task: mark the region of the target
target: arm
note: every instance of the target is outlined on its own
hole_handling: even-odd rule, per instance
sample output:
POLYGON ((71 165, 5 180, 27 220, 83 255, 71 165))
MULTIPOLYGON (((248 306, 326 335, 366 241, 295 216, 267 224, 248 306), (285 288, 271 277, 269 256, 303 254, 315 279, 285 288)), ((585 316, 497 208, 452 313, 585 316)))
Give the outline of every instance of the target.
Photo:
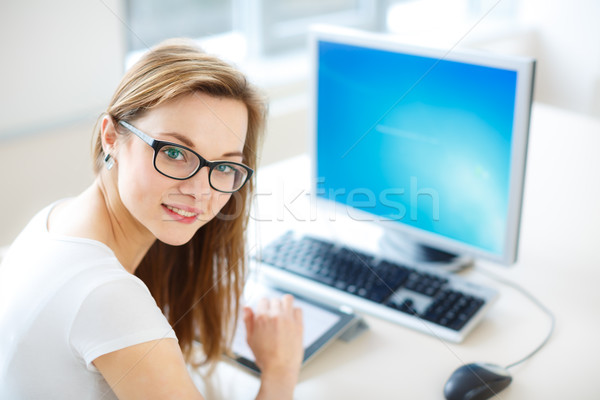
POLYGON ((261 370, 261 386, 256 400, 279 399, 292 399, 295 385, 296 385, 303 357, 303 347, 302 338, 303 330, 301 310, 293 307, 293 296, 287 295, 280 300, 274 299, 269 301, 265 299, 261 300, 255 313, 249 308, 244 308, 244 321, 246 326, 248 343, 255 355, 257 365, 261 370))
POLYGON ((180 349, 176 339, 168 339, 155 340, 127 347, 101 356, 95 359, 93 363, 102 374, 120 400, 139 399, 195 399, 202 400, 203 398, 197 389, 188 372, 180 349))
MULTIPOLYGON (((168 322, 147 289, 142 282, 123 271, 123 278, 111 280, 96 287, 87 293, 74 320, 69 337, 74 353, 79 355, 87 363, 92 363, 101 373, 119 399, 202 399, 187 369, 177 340, 168 322)), ((88 278, 95 286, 98 279, 88 278)))
MULTIPOLYGON (((120 400, 139 399, 203 399, 188 372, 179 345, 175 339, 167 338, 133 345, 96 357, 93 363, 102 374, 120 400)), ((298 376, 303 354, 302 341, 302 319, 301 310, 293 308, 293 298, 287 295, 282 302, 275 300, 268 302, 264 299, 259 305, 255 314, 250 308, 245 310, 244 320, 247 327, 249 344, 255 354, 257 365, 262 369, 262 383, 257 399, 291 399, 298 376)), ((90 322, 82 319, 80 324, 90 329, 90 322)), ((92 309, 86 314, 97 315, 97 310, 92 309)))

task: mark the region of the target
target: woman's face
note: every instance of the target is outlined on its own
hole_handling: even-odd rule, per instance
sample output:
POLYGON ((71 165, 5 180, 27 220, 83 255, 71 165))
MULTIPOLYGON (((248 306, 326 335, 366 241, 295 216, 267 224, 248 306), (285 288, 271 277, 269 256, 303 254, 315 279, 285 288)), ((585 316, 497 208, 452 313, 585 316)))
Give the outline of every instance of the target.
MULTIPOLYGON (((122 203, 133 217, 158 240, 171 245, 181 245, 187 243, 199 228, 215 217, 232 195, 212 190, 208 180, 208 167, 203 168, 191 178, 186 180, 176 180, 160 174, 153 166, 153 149, 134 134, 129 134, 126 140, 120 141, 117 154, 118 172, 118 189, 122 203)), ((239 100, 213 97, 199 92, 169 101, 149 111, 130 123, 154 139, 173 142, 190 148, 208 160, 223 160, 243 162, 242 152, 246 137, 248 122, 247 107, 239 100)))

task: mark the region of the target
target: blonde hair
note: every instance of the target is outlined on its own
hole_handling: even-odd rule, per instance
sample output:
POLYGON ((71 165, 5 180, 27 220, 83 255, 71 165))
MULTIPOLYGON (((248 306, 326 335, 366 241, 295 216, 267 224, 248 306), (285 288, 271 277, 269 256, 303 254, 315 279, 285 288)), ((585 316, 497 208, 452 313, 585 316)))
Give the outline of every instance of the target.
MULTIPOLYGON (((194 340, 200 340, 204 351, 204 362, 215 362, 227 349, 239 310, 239 300, 243 287, 246 268, 245 235, 249 210, 248 205, 254 182, 250 181, 240 190, 232 196, 219 215, 200 229, 187 244, 175 247, 156 241, 134 273, 144 281, 177 334, 182 351, 188 362, 195 363, 192 352, 194 340)), ((203 52, 190 41, 179 39, 163 42, 146 53, 124 76, 102 118, 107 114, 115 124, 121 120, 132 121, 154 107, 180 96, 198 92, 217 97, 231 98, 243 102, 248 110, 248 127, 243 152, 244 162, 254 170, 257 165, 257 150, 263 134, 266 112, 266 104, 263 98, 238 70, 219 59, 203 52)), ((105 156, 100 135, 100 123, 96 125, 93 147, 94 171, 99 174, 105 156)), ((119 130, 120 134, 127 135, 126 130, 119 130)))

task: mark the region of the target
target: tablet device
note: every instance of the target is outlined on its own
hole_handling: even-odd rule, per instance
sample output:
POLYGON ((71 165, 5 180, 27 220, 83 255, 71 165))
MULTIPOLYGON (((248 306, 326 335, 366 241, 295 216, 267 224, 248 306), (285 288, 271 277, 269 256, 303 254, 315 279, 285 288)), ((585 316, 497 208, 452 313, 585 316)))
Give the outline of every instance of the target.
MULTIPOLYGON (((304 352, 303 365, 334 340, 360 322, 360 318, 349 309, 344 307, 338 308, 323 304, 288 291, 254 282, 248 282, 244 294, 245 304, 253 308, 261 298, 280 298, 285 294, 292 294, 294 298, 294 305, 301 308, 303 312, 304 332, 303 340, 304 352)), ((233 359, 256 374, 260 374, 260 369, 256 366, 254 356, 246 341, 245 324, 240 317, 232 344, 233 359)))

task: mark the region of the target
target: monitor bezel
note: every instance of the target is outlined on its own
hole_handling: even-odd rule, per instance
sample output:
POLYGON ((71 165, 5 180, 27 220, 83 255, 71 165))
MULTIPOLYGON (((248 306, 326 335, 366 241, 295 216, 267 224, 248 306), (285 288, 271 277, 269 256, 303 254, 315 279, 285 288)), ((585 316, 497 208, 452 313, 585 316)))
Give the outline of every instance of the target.
MULTIPOLYGON (((310 60, 309 153, 311 157, 311 190, 319 207, 331 207, 333 201, 317 196, 317 155, 316 140, 317 134, 319 42, 324 41, 415 55, 516 71, 517 77, 514 112, 513 139, 511 144, 510 179, 509 197, 507 215, 507 227, 504 237, 504 248, 501 254, 492 253, 462 242, 395 221, 387 221, 382 217, 359 210, 353 209, 356 213, 374 216, 377 224, 405 234, 422 244, 461 256, 483 259, 508 266, 514 264, 517 260, 527 157, 527 151, 535 69, 536 62, 533 58, 501 54, 461 48, 439 49, 405 43, 392 35, 368 32, 332 26, 313 26, 309 33, 309 48, 310 60)), ((335 203, 349 208, 345 203, 335 203)))

